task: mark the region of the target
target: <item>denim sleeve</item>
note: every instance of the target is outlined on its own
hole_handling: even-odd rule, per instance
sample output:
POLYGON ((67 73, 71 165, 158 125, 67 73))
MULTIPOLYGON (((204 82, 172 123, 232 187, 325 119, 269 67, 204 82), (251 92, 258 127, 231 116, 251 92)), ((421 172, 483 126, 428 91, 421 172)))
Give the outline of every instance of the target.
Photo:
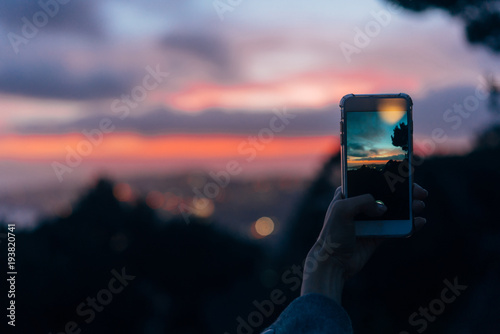
POLYGON ((279 334, 283 333, 306 334, 321 334, 325 333, 336 334, 353 334, 350 318, 345 310, 333 300, 320 294, 311 293, 295 299, 282 313, 276 321, 261 334, 279 334))

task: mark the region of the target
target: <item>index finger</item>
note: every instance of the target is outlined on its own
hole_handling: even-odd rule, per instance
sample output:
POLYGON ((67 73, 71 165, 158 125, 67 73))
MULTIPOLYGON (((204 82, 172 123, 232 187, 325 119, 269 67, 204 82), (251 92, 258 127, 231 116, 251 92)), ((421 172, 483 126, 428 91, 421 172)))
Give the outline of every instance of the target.
POLYGON ((424 200, 428 195, 428 191, 416 183, 413 183, 413 197, 416 199, 420 200, 424 200))

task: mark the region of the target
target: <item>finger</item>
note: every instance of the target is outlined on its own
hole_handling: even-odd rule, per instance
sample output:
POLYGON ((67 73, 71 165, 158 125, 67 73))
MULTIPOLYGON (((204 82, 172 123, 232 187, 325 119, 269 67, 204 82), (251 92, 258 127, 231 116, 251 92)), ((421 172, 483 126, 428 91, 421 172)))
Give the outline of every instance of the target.
POLYGON ((428 195, 428 191, 416 183, 413 183, 413 197, 416 199, 420 200, 424 200, 428 195))
POLYGON ((418 213, 422 211, 425 207, 425 202, 424 202, 420 200, 414 199, 412 204, 412 208, 414 213, 418 213))
MULTIPOLYGON (((326 217, 330 217, 333 209, 333 206, 335 203, 343 198, 341 187, 339 185, 336 190, 333 198, 327 210, 326 217)), ((325 223, 327 220, 326 218, 325 223)))
POLYGON ((344 217, 351 220, 360 213, 364 213, 368 215, 376 216, 384 213, 388 209, 383 205, 379 205, 375 200, 371 194, 364 194, 356 197, 348 198, 338 202, 338 206, 339 214, 344 217))
POLYGON ((342 190, 340 186, 336 188, 336 191, 335 191, 333 200, 342 199, 343 197, 342 190))
POLYGON ((415 231, 417 231, 421 229, 426 223, 426 219, 422 217, 415 217, 414 219, 414 223, 415 231))

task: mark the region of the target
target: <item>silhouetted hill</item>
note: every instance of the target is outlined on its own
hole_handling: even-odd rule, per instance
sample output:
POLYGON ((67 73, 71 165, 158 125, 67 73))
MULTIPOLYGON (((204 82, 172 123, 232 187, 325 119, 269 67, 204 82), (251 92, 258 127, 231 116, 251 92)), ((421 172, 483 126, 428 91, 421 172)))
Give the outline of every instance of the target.
MULTIPOLYGON (((20 333, 44 333, 64 331, 65 324, 73 320, 85 333, 140 333, 147 329, 169 333, 178 332, 209 333, 210 326, 214 319, 207 319, 207 302, 214 299, 213 295, 227 293, 237 282, 251 278, 262 255, 256 246, 222 232, 200 220, 193 218, 188 226, 181 216, 166 222, 158 219, 152 210, 142 203, 132 206, 123 204, 114 199, 111 182, 101 181, 90 193, 83 198, 73 213, 67 218, 46 222, 33 232, 18 232, 17 237, 17 313, 16 331, 20 333), (113 270, 121 274, 134 276, 120 293, 112 294, 110 305, 99 304, 99 297, 106 303, 106 294, 98 295, 104 289, 109 289, 109 282, 114 277, 113 270), (93 308, 88 303, 88 297, 97 298, 98 310, 94 311, 95 320, 91 316, 93 308), (78 312, 77 307, 82 303, 86 304, 78 312)), ((242 310, 239 304, 228 305, 226 312, 231 314, 233 309, 242 310)), ((5 251, 1 253, 1 262, 6 263, 5 251)), ((7 291, 4 278, 1 285, 2 291, 7 291)), ((115 288, 121 285, 115 282, 115 288)))

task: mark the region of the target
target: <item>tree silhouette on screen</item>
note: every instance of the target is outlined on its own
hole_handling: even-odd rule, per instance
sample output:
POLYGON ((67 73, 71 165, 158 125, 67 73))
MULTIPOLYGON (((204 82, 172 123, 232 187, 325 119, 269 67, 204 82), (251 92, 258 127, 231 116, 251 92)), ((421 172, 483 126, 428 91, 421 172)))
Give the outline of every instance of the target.
POLYGON ((395 127, 393 131, 394 131, 394 135, 391 135, 392 143, 394 146, 401 147, 405 152, 408 152, 408 127, 405 123, 401 123, 395 127))

